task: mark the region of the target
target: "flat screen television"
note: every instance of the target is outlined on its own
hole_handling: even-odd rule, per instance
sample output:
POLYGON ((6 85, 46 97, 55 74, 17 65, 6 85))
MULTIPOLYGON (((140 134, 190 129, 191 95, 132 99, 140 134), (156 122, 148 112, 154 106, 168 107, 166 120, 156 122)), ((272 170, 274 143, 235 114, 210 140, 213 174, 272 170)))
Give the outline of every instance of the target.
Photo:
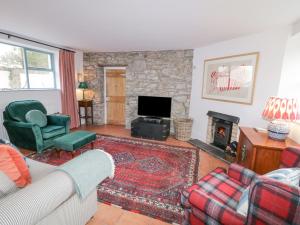
POLYGON ((143 116, 155 117, 159 117, 170 118, 171 114, 171 108, 172 98, 168 97, 162 97, 142 96, 138 96, 138 115, 143 116))

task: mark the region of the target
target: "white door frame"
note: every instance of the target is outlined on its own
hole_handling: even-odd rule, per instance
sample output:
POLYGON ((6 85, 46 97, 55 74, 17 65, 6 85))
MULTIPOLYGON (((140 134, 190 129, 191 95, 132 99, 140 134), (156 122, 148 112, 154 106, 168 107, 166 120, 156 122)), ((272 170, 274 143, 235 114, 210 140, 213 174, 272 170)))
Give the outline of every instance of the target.
MULTIPOLYGON (((104 123, 107 124, 107 104, 106 97, 107 99, 106 92, 106 72, 107 70, 118 69, 124 69, 125 71, 125 79, 126 77, 126 67, 121 67, 115 66, 117 67, 104 67, 104 96, 103 94, 104 98, 104 123)), ((126 91, 126 86, 125 89, 126 91)), ((126 108, 126 103, 125 106, 126 108)))

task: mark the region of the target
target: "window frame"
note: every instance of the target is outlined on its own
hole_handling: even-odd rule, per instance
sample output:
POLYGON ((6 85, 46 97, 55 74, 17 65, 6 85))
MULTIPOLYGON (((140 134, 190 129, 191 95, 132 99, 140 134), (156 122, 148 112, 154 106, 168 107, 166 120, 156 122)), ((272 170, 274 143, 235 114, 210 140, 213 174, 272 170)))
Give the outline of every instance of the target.
POLYGON ((0 91, 4 91, 9 90, 7 91, 14 90, 57 90, 57 81, 55 65, 55 60, 54 53, 43 50, 35 49, 31 47, 22 46, 17 44, 8 43, 1 41, 0 42, 2 44, 4 44, 21 48, 23 49, 23 57, 24 61, 23 62, 24 66, 24 70, 26 77, 26 83, 27 87, 25 88, 6 88, 0 89, 0 91), (47 72, 51 72, 53 73, 53 77, 54 87, 52 88, 32 88, 30 87, 29 74, 29 70, 42 71, 47 72), (40 68, 36 67, 29 67, 28 62, 27 51, 29 51, 47 54, 50 56, 51 64, 50 63, 51 69, 40 68))

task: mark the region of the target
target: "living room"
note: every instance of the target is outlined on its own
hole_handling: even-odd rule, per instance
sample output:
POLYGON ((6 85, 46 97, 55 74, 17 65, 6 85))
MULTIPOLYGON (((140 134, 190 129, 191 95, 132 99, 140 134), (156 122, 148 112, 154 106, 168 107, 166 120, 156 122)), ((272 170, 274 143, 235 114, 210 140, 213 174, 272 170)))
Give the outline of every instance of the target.
POLYGON ((287 2, 270 0, 241 2, 236 0, 224 1, 166 1, 155 4, 149 1, 111 1, 71 2, 64 0, 58 4, 30 0, 25 2, 17 1, 3 2, 0 15, 2 23, 0 30, 0 103, 0 224, 85 224, 90 225, 99 224, 158 224, 300 224, 300 125, 299 80, 300 38, 300 3, 295 0, 287 2))

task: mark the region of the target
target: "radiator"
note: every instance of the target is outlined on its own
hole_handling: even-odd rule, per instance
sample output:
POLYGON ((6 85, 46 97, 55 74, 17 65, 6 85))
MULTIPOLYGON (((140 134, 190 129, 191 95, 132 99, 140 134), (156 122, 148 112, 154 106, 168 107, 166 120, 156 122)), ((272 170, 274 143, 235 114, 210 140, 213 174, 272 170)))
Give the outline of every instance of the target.
POLYGON ((0 112, 0 139, 9 140, 5 127, 3 125, 3 114, 1 109, 0 112))

